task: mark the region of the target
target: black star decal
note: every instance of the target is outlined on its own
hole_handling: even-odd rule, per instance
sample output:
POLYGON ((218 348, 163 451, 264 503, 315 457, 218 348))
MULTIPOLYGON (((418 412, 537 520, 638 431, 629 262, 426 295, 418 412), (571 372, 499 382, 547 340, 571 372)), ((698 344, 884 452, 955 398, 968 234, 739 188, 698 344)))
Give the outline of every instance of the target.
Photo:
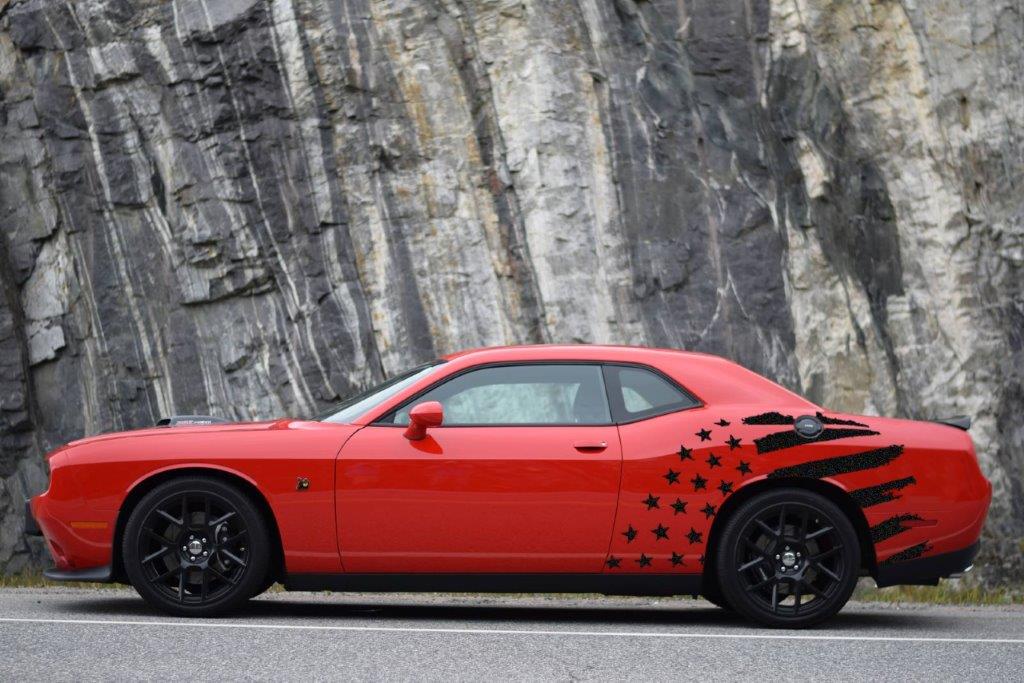
POLYGON ((692 450, 681 445, 679 449, 679 456, 681 461, 689 460, 693 460, 692 450))
POLYGON ((729 482, 723 480, 718 487, 723 495, 727 495, 732 492, 733 484, 729 482))
POLYGON ((648 510, 659 508, 659 497, 652 496, 654 494, 649 493, 648 497, 644 500, 642 502, 647 505, 648 510))
POLYGON ((727 440, 730 450, 740 447, 741 440, 737 438, 732 435, 731 434, 728 440, 727 440))
POLYGON ((703 428, 698 432, 694 434, 699 437, 700 437, 701 441, 709 441, 711 438, 711 432, 708 430, 703 428))
POLYGON ((705 514, 708 519, 714 516, 716 512, 716 507, 712 505, 708 502, 701 511, 705 514))
POLYGON ((651 558, 642 553, 641 552, 640 558, 636 561, 640 567, 646 567, 651 565, 651 558))
POLYGON ((691 527, 691 531, 687 535, 690 544, 697 544, 702 542, 702 534, 691 527))
POLYGON ((672 553, 671 562, 672 566, 679 566, 684 564, 683 556, 673 551, 672 553))
POLYGON ((723 418, 716 422, 715 424, 722 427, 726 427, 730 425, 730 422, 726 420, 723 418))
POLYGON ((680 472, 675 472, 670 467, 668 471, 663 477, 667 480, 670 485, 678 483, 680 472))
POLYGON ((695 491, 702 489, 706 489, 707 480, 698 474, 691 480, 695 491))
POLYGON ((621 558, 613 557, 615 556, 611 556, 606 560, 606 565, 610 568, 619 568, 621 563, 621 558))
POLYGON ((655 535, 657 540, 663 539, 668 540, 668 532, 669 528, 664 526, 660 523, 656 528, 651 530, 655 535))
POLYGON ((625 532, 621 532, 626 538, 628 543, 630 543, 636 538, 637 532, 630 524, 625 532))
POLYGON ((748 474, 752 472, 750 464, 746 462, 741 460, 737 468, 736 469, 742 474, 748 474))
POLYGON ((706 461, 710 469, 721 466, 720 461, 720 457, 709 453, 708 459, 706 461))
POLYGON ((670 505, 674 510, 674 514, 686 513, 686 507, 687 503, 682 501, 677 496, 677 500, 670 505))

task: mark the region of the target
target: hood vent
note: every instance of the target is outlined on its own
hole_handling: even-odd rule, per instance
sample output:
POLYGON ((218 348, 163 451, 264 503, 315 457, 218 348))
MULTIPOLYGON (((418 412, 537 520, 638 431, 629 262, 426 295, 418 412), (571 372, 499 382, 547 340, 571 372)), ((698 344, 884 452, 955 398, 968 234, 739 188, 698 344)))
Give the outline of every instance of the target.
POLYGON ((160 419, 155 426, 165 427, 192 426, 204 426, 208 425, 228 423, 227 419, 212 416, 198 415, 177 415, 160 419))
POLYGON ((964 415, 959 415, 957 416, 933 420, 934 422, 958 428, 967 431, 971 427, 972 421, 971 417, 964 415))

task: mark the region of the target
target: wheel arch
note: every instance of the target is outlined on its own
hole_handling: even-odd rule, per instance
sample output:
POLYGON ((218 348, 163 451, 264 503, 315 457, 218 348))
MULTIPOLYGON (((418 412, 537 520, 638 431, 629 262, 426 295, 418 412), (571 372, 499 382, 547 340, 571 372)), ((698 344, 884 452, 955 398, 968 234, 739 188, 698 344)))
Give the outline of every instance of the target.
POLYGON ((718 540, 729 518, 742 504, 756 496, 766 492, 783 488, 798 488, 817 493, 825 497, 837 505, 849 518, 856 532, 861 550, 861 568, 874 577, 877 573, 877 562, 874 545, 871 541, 870 528, 862 510, 854 501, 847 491, 833 483, 824 480, 799 477, 785 477, 781 478, 763 479, 751 483, 738 490, 724 501, 715 517, 708 535, 702 579, 702 585, 711 591, 719 591, 714 558, 717 550, 718 540))
POLYGON ((267 499, 254 483, 239 473, 215 467, 198 465, 184 465, 153 472, 135 482, 122 502, 117 516, 112 544, 112 576, 115 581, 127 582, 122 553, 124 531, 129 517, 140 500, 148 493, 161 484, 179 478, 191 476, 201 476, 219 480, 237 487, 255 504, 270 531, 273 555, 270 565, 271 578, 278 579, 283 576, 284 571, 283 546, 277 520, 267 499))

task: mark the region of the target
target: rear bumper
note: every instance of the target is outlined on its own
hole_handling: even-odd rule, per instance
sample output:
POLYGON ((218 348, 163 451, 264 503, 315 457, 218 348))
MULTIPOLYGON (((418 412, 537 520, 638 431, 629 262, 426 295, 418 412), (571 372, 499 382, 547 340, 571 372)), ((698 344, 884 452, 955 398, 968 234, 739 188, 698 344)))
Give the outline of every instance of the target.
POLYGON ((877 570, 876 583, 879 588, 896 585, 936 585, 939 579, 963 572, 971 568, 980 550, 980 541, 963 549, 932 556, 889 565, 883 564, 877 570))

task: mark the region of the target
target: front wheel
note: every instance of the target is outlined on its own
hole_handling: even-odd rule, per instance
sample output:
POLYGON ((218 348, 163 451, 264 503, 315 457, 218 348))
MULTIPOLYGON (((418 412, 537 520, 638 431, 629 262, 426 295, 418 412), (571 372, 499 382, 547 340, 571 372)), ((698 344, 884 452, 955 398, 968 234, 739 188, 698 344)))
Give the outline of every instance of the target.
POLYGON ((723 594, 729 604, 742 615, 769 626, 796 628, 810 626, 834 615, 846 604, 855 587, 860 568, 860 548, 856 531, 847 516, 830 500, 813 492, 792 488, 773 491, 755 497, 743 504, 729 519, 720 540, 716 569, 723 594))
POLYGON ((126 573, 138 593, 150 604, 166 612, 181 616, 213 616, 235 608, 260 591, 268 575, 270 545, 265 523, 250 499, 235 487, 216 479, 201 477, 186 477, 161 484, 144 496, 132 512, 126 524, 122 549, 126 573))

